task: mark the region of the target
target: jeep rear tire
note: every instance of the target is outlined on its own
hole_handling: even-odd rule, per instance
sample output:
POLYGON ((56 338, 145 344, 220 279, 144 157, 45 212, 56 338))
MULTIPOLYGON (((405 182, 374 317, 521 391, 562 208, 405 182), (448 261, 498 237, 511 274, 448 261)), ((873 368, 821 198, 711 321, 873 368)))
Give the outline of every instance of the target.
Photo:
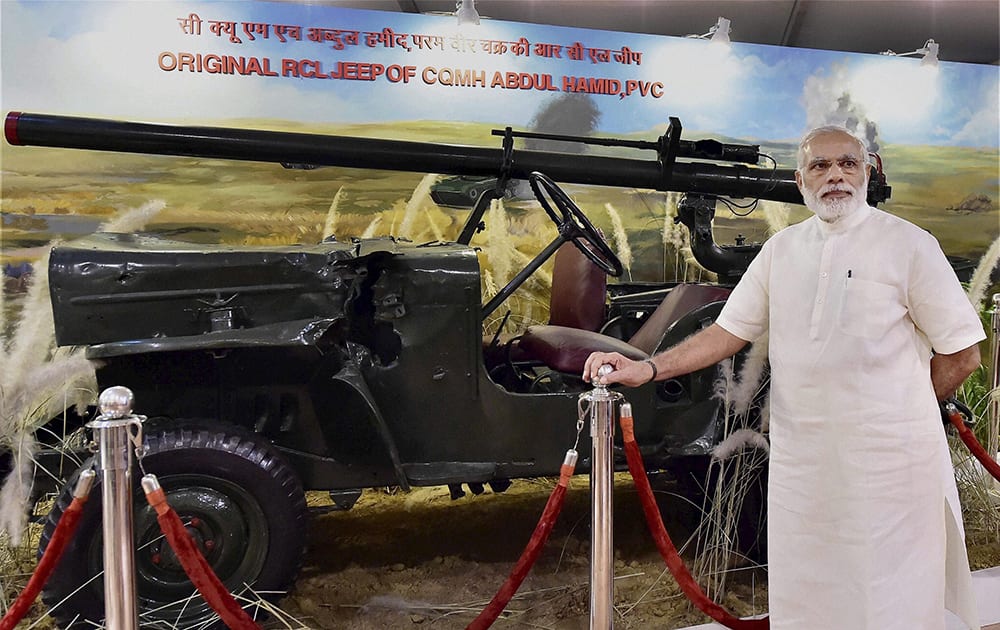
MULTIPOLYGON (((286 590, 296 576, 303 557, 307 514, 303 490, 295 472, 265 440, 244 430, 214 422, 203 422, 147 429, 144 471, 157 475, 171 505, 222 582, 232 592, 254 600, 258 597, 246 591, 247 585, 257 593, 286 590)), ((212 619, 216 615, 195 590, 160 531, 154 510, 148 506, 139 483, 138 469, 133 478, 133 504, 136 586, 141 625, 161 620, 170 627, 189 628, 212 619)), ((78 528, 43 593, 43 600, 62 627, 90 627, 104 619, 103 564, 100 483, 96 483, 78 528)), ((66 484, 45 524, 38 555, 43 552, 63 511, 68 507, 79 471, 66 484)), ((92 457, 80 470, 95 465, 92 457)))

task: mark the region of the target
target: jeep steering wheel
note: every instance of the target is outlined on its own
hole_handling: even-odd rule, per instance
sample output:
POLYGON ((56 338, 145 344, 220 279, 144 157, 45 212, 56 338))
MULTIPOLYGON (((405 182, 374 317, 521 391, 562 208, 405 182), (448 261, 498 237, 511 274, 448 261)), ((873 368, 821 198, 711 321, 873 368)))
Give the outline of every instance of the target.
POLYGON ((563 241, 571 240, 578 249, 600 269, 609 276, 618 277, 623 273, 623 265, 601 234, 570 197, 547 176, 535 170, 529 176, 529 182, 535 196, 557 228, 563 241), (555 213, 548 199, 550 199, 560 214, 555 213))

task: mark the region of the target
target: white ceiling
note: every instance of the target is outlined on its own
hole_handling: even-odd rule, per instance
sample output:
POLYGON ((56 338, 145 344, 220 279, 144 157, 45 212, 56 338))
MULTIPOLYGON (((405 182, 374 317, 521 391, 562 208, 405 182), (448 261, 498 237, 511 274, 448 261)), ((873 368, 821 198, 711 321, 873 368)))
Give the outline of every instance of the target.
MULTIPOLYGON (((500 20, 674 36, 706 33, 720 16, 731 19, 731 40, 751 43, 868 53, 892 50, 900 54, 921 48, 927 39, 933 39, 940 45, 939 58, 943 61, 1000 64, 1000 2, 996 0, 474 0, 480 15, 500 20)), ((315 4, 411 13, 451 12, 455 11, 455 0, 314 0, 315 4)))

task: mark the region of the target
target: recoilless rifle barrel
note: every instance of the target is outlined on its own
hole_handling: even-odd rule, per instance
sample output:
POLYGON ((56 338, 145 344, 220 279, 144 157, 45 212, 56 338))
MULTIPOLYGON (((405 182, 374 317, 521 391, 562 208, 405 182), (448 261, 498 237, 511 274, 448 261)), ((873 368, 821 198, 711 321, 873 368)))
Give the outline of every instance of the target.
MULTIPOLYGON (((675 161, 677 157, 685 157, 683 149, 698 144, 679 140, 680 122, 672 117, 670 130, 655 143, 619 142, 618 146, 658 148, 656 160, 648 160, 516 149, 512 149, 513 132, 505 131, 510 149, 328 135, 200 126, 180 126, 30 113, 10 112, 4 123, 5 138, 11 144, 282 163, 424 172, 458 175, 526 179, 532 171, 541 171, 557 182, 601 185, 802 203, 802 198, 796 186, 792 169, 763 168, 737 164, 675 161)), ((755 147, 718 144, 743 161, 755 147)), ((580 142, 595 143, 589 138, 568 138, 580 142)), ((719 160, 732 159, 720 153, 719 160)))

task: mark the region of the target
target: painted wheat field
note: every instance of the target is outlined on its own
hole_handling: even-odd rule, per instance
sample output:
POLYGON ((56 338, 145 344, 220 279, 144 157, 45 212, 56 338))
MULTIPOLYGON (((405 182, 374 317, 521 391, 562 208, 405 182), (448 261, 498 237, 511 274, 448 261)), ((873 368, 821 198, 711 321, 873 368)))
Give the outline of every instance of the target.
MULTIPOLYGON (((6 263, 32 256, 28 248, 46 243, 54 236, 72 237, 123 209, 162 199, 167 206, 146 228, 181 240, 253 245, 318 242, 330 228, 339 237, 392 234, 416 241, 456 238, 467 211, 439 208, 425 195, 421 200, 414 194, 426 174, 342 168, 286 169, 276 164, 11 146, 3 144, 0 153, 3 176, 0 206, 4 216, 2 254, 6 263)), ((888 148, 883 155, 893 195, 885 208, 934 232, 947 253, 978 259, 1000 232, 997 210, 997 151, 944 147, 900 147, 888 148), (991 206, 962 210, 962 201, 970 197, 985 196, 991 206)), ((632 253, 631 278, 637 280, 664 281, 664 260, 675 255, 664 251, 664 219, 677 197, 653 191, 592 186, 567 186, 568 191, 596 225, 610 235, 616 233, 616 221, 625 230, 632 253)), ((499 147, 488 125, 421 121, 389 124, 310 127, 272 121, 238 121, 230 126, 339 135, 499 147)), ((803 207, 766 202, 747 218, 737 218, 719 205, 715 236, 720 243, 731 242, 740 233, 753 242, 766 239, 770 227, 808 217, 803 207)), ((531 256, 555 234, 536 204, 529 200, 507 201, 511 237, 519 251, 531 256)), ((762 149, 785 167, 793 166, 793 145, 762 143, 762 149)), ((618 151, 619 155, 652 160, 651 153, 618 151)), ((495 232, 478 236, 475 244, 488 245, 495 232)), ((662 129, 634 136, 652 140, 662 129)))
MULTIPOLYGON (((88 233, 130 209, 150 208, 141 229, 181 241, 238 245, 313 244, 332 234, 342 240, 352 237, 392 236, 418 242, 455 240, 469 211, 436 206, 428 194, 435 174, 341 168, 285 169, 278 164, 1 146, 2 177, 0 262, 11 267, 4 283, 8 325, 15 321, 25 283, 14 276, 22 263, 35 263, 54 239, 68 240, 88 233)), ((310 536, 310 560, 292 596, 281 603, 299 619, 286 627, 382 627, 429 622, 435 627, 464 627, 479 602, 457 598, 476 582, 501 582, 520 549, 508 534, 515 519, 529 532, 549 489, 526 481, 510 496, 480 496, 467 505, 451 505, 443 488, 420 489, 410 495, 385 497, 368 490, 356 511, 317 518, 310 536), (399 594, 384 601, 370 595, 383 590, 399 594), (420 527, 414 529, 412 515, 419 514, 420 527)), ((885 208, 934 232, 947 254, 978 260, 997 239, 1000 228, 996 150, 891 146, 883 155, 893 195, 885 208)), ((713 279, 692 260, 686 230, 672 222, 680 194, 609 187, 566 185, 567 192, 605 234, 627 267, 623 280, 657 282, 684 279, 713 279)), ((634 511, 616 519, 617 555, 619 626, 632 628, 677 627, 704 619, 685 605, 642 532, 641 519, 634 511)), ((540 565, 552 575, 539 572, 523 617, 513 616, 505 627, 586 627, 586 499, 584 490, 554 536, 554 543, 540 565)), ((485 301, 555 236, 555 229, 535 200, 520 197, 494 203, 484 218, 487 227, 471 243, 480 249, 485 301)), ((420 121, 394 124, 312 127, 267 121, 237 121, 242 127, 443 143, 499 146, 487 125, 420 121)), ((763 241, 771 232, 808 217, 808 210, 798 205, 763 202, 749 217, 736 217, 720 205, 715 224, 716 240, 725 245, 741 235, 749 241, 763 241)), ((508 301, 513 312, 507 331, 546 320, 551 267, 544 267, 508 301)), ((976 568, 999 564, 998 521, 988 495, 974 508, 991 514, 982 523, 967 517, 976 568)), ((726 604, 742 615, 763 611, 765 597, 759 572, 747 571, 732 578, 726 604)), ((794 146, 788 143, 761 147, 784 167, 793 165, 794 146)), ((635 508, 626 483, 621 509, 635 508)), ((649 154, 607 151, 632 158, 651 159, 649 154)), ((633 138, 652 139, 663 131, 653 130, 633 138)), ((30 552, 18 569, 31 570, 30 552)))

